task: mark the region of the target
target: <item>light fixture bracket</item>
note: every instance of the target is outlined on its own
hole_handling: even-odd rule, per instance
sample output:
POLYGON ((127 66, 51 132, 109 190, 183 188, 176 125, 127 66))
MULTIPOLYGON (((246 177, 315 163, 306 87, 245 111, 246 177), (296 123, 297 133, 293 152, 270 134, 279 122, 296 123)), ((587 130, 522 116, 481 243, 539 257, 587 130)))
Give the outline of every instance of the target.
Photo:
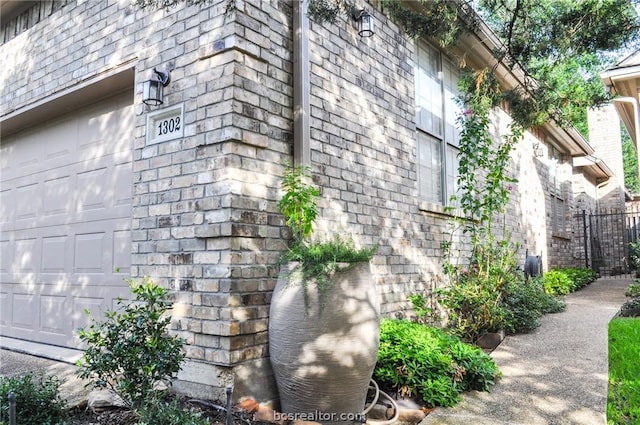
POLYGON ((158 81, 165 87, 170 83, 171 79, 170 71, 169 70, 163 71, 161 71, 154 67, 153 71, 155 74, 158 81))
POLYGON ((351 10, 351 15, 352 19, 358 23, 358 34, 363 37, 369 37, 374 35, 374 20, 372 15, 365 9, 360 9, 352 5, 351 10))

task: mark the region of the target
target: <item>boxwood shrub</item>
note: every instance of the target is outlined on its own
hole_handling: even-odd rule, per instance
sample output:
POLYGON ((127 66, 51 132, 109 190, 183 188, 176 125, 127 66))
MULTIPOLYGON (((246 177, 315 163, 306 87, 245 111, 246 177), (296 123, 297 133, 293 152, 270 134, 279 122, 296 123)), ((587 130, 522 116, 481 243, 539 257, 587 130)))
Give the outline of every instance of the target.
POLYGON ((409 321, 384 319, 381 324, 381 338, 377 364, 373 375, 383 388, 404 396, 418 396, 429 406, 454 406, 460 399, 460 393, 469 390, 487 391, 500 375, 498 368, 490 357, 477 347, 467 344, 437 328, 409 321))

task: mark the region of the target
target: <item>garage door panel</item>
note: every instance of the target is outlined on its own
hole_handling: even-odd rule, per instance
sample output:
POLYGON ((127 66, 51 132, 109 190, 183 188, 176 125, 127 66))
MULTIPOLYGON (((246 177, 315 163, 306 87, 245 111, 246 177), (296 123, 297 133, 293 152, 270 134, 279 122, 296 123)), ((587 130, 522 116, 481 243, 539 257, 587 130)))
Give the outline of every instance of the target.
POLYGON ((40 326, 41 331, 51 334, 56 334, 60 336, 64 336, 67 329, 69 329, 71 324, 71 320, 68 313, 69 311, 69 307, 66 296, 54 295, 40 295, 40 326))
POLYGON ((26 185, 17 187, 16 190, 16 195, 17 201, 15 219, 18 220, 31 220, 37 217, 41 200, 39 190, 39 185, 36 183, 31 183, 26 185))
POLYGON ((103 183, 109 180, 106 167, 77 174, 76 186, 77 202, 76 211, 82 211, 96 209, 104 209, 106 206, 104 202, 108 200, 106 195, 110 188, 103 183))
POLYGON ((13 260, 13 265, 12 269, 17 273, 35 273, 40 255, 38 240, 36 238, 16 240, 14 244, 13 260))
POLYGON ((91 233, 75 235, 74 242, 74 266, 73 271, 78 274, 91 273, 102 273, 105 269, 103 260, 105 249, 105 245, 104 241, 105 237, 105 233, 91 233))
POLYGON ((126 163, 124 164, 119 164, 114 167, 113 176, 113 187, 116 188, 113 199, 114 201, 114 206, 131 205, 132 201, 133 184, 131 179, 132 171, 131 163, 126 163))
POLYGON ((13 257, 13 250, 14 250, 12 242, 8 240, 2 240, 0 243, 0 274, 6 274, 9 272, 13 257))
POLYGON ((12 326, 20 329, 23 331, 27 330, 32 331, 36 328, 36 324, 39 316, 35 303, 36 295, 32 293, 14 293, 12 297, 13 310, 12 321, 12 326))
POLYGON ((4 292, 0 292, 0 327, 6 326, 10 323, 11 319, 12 311, 9 293, 2 291, 4 292))
POLYGON ((73 193, 71 183, 71 176, 67 174, 53 178, 44 181, 44 191, 43 214, 45 216, 70 213, 73 203, 73 193))
POLYGON ((132 168, 133 124, 134 113, 130 94, 109 100, 2 141, 0 153, 2 167, 0 189, 0 255, 0 278, 3 286, 0 298, 0 335, 78 348, 77 327, 86 321, 84 307, 100 312, 110 308, 119 296, 129 298, 128 284, 122 279, 130 274, 131 264, 132 168))
POLYGON ((115 231, 113 234, 113 262, 114 270, 118 270, 119 273, 125 275, 129 275, 131 267, 131 254, 130 250, 131 244, 131 237, 129 231, 115 231))
POLYGON ((68 237, 66 236, 60 236, 46 237, 42 239, 42 261, 41 272, 44 274, 56 274, 63 273, 69 268, 66 260, 68 256, 68 237))

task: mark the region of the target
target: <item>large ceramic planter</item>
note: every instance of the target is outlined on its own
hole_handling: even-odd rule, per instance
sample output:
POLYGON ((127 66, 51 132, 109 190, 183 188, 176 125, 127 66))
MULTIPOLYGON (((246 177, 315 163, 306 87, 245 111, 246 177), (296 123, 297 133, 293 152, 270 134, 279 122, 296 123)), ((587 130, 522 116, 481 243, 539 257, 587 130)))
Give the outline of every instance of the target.
POLYGON ((269 325, 269 342, 271 361, 278 387, 282 412, 299 418, 326 423, 350 423, 363 411, 368 386, 377 358, 380 322, 377 289, 371 275, 369 263, 361 263, 346 271, 334 274, 332 286, 327 290, 324 308, 321 312, 316 286, 310 282, 307 289, 308 308, 305 308, 304 289, 299 277, 299 273, 295 273, 296 262, 283 266, 271 302, 269 325))

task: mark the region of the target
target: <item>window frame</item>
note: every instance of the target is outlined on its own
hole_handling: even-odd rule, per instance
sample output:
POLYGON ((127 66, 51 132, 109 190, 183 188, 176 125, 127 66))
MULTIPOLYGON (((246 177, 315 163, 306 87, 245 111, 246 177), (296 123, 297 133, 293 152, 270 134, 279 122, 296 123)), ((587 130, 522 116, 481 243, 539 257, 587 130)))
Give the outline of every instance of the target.
POLYGON ((549 171, 549 191, 551 203, 552 215, 552 235, 559 237, 566 237, 567 233, 567 205, 565 197, 564 189, 566 181, 561 178, 562 173, 560 169, 563 162, 563 154, 554 144, 547 140, 548 149, 549 171))
MULTIPOLYGON (((452 206, 451 197, 457 192, 458 168, 458 161, 460 130, 457 124, 457 117, 461 110, 461 106, 456 106, 455 98, 459 95, 457 86, 460 76, 459 70, 454 61, 440 49, 424 40, 418 40, 415 44, 415 75, 414 79, 416 140, 417 141, 418 197, 425 209, 441 211, 446 207, 452 206), (434 129, 430 120, 426 125, 421 118, 421 110, 425 105, 419 104, 420 93, 427 91, 418 80, 420 71, 432 77, 435 76, 423 66, 424 61, 429 61, 436 57, 436 70, 439 89, 439 103, 440 125, 438 129, 434 129), (424 188, 425 184, 424 179, 434 175, 433 167, 423 166, 422 156, 425 144, 430 142, 437 144, 438 160, 438 187, 437 191, 430 190, 430 193, 425 193, 424 188), (450 73, 452 77, 448 85, 445 72, 450 73), (446 98, 451 91, 456 96, 446 98), (429 175, 425 177, 425 169, 429 169, 429 175), (426 51, 430 55, 425 55, 422 51, 426 51), (449 128, 450 123, 453 133, 449 128)), ((423 108, 429 112, 437 112, 432 109, 423 108)))

